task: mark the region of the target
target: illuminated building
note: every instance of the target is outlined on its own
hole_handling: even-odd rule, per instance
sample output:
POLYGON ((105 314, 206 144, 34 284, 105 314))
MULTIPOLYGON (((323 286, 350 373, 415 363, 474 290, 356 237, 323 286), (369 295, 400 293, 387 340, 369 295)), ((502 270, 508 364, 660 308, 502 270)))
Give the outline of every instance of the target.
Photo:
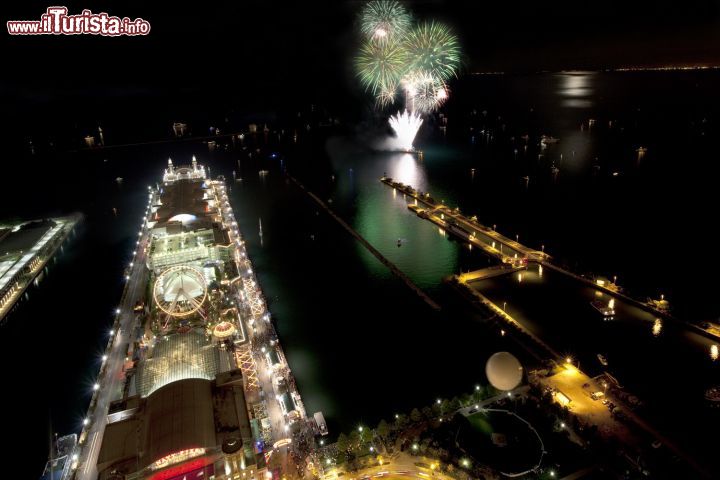
POLYGON ((218 182, 208 181, 204 168, 193 159, 191 166, 175 167, 170 159, 164 173, 162 186, 150 195, 150 210, 147 219, 148 236, 146 270, 149 298, 138 320, 122 371, 124 379, 122 392, 111 402, 97 462, 98 479, 172 480, 177 479, 264 479, 264 457, 261 452, 262 439, 255 410, 259 395, 253 361, 242 356, 250 350, 245 322, 250 314, 238 306, 237 285, 229 280, 239 276, 235 261, 237 244, 232 242, 218 207, 218 182))

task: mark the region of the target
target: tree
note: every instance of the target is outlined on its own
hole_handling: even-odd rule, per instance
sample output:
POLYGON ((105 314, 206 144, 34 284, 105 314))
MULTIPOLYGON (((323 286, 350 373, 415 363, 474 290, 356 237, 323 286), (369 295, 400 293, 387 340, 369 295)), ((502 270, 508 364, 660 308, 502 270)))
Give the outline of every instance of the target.
POLYGON ((409 420, 406 414, 398 414, 395 421, 397 428, 403 428, 408 425, 409 420))
POLYGON ((432 409, 428 407, 423 407, 422 411, 422 415, 427 419, 429 420, 435 417, 435 415, 432 409))
POLYGON ((337 450, 343 454, 345 454, 347 451, 349 447, 349 443, 348 438, 344 433, 340 433, 337 440, 336 444, 337 450))
POLYGON ((417 408, 415 408, 411 411, 410 416, 410 418, 412 422, 417 423, 421 421, 422 420, 422 416, 420 412, 417 408))
POLYGON ((378 436, 384 441, 388 436, 390 432, 390 428, 386 421, 383 418, 379 423, 376 431, 378 436))

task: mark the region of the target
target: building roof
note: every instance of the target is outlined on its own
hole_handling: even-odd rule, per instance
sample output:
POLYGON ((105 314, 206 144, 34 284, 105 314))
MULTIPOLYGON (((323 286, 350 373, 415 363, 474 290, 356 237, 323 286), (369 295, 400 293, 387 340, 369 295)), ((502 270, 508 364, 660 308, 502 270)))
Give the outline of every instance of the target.
POLYGON ((204 198, 205 192, 204 182, 193 180, 182 179, 165 185, 162 190, 160 197, 161 204, 156 212, 156 219, 159 227, 169 222, 180 220, 180 224, 191 223, 192 217, 197 221, 207 216, 209 209, 208 201, 204 198))
POLYGON ((159 338, 152 351, 151 357, 141 362, 137 374, 137 384, 138 392, 143 396, 151 395, 155 391, 170 383, 191 378, 196 378, 209 380, 214 378, 218 370, 218 350, 203 333, 192 330, 186 333, 178 333, 159 338))
POLYGON ((146 454, 142 460, 142 466, 146 466, 172 453, 194 448, 214 448, 217 443, 214 420, 211 381, 202 379, 190 379, 169 384, 154 392, 147 400, 147 416, 148 440, 146 454))
POLYGON ((56 225, 55 221, 49 220, 41 221, 32 222, 22 225, 19 229, 6 234, 0 237, 0 257, 8 253, 10 253, 29 250, 39 241, 44 234, 56 225))

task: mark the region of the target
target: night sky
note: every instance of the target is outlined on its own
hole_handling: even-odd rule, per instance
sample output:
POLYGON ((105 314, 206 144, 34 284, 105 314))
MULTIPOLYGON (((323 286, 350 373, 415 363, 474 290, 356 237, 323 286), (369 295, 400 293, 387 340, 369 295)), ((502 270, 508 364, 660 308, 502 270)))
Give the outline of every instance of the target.
MULTIPOLYGON (((125 96, 152 96, 159 92, 207 90, 242 93, 259 108, 275 108, 293 98, 330 103, 359 94, 350 61, 355 41, 354 17, 364 2, 354 1, 335 2, 213 1, 185 3, 136 1, 104 2, 88 1, 63 3, 75 14, 84 8, 132 18, 141 17, 151 22, 152 30, 148 37, 43 36, 37 37, 2 35, 1 53, 3 69, 0 85, 6 112, 26 113, 28 108, 54 101, 125 96)), ((635 0, 591 2, 560 0, 550 2, 507 0, 501 2, 436 0, 406 3, 420 17, 442 19, 454 26, 461 39, 465 55, 464 71, 528 72, 565 69, 589 69, 643 65, 720 64, 720 2, 707 0, 635 0)), ((2 20, 37 19, 52 2, 3 2, 2 20)))

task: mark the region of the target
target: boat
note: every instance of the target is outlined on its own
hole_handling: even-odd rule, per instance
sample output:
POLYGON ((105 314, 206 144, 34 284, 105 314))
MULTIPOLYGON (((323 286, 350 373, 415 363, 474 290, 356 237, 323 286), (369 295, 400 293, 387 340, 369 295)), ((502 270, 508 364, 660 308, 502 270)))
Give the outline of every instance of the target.
POLYGON ((613 320, 614 318, 615 312, 614 308, 609 305, 607 305, 603 302, 599 300, 595 300, 590 302, 591 306, 601 314, 604 318, 604 320, 613 320))
POLYGON ((542 135, 540 140, 542 145, 545 146, 549 144, 554 144, 559 142, 558 138, 546 135, 542 135))
POLYGON ((605 356, 601 354, 597 354, 597 357, 602 366, 608 366, 608 364, 607 360, 605 356))

